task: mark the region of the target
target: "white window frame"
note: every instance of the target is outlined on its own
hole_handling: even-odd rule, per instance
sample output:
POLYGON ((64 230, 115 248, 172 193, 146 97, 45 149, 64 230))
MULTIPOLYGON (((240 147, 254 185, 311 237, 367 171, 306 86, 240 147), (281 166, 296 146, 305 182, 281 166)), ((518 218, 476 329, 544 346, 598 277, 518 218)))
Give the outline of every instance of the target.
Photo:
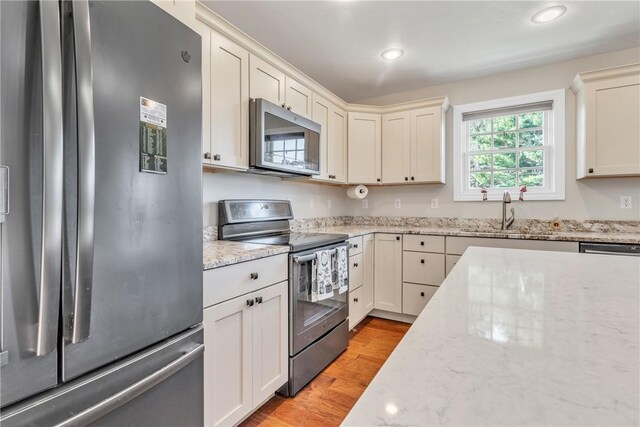
MULTIPOLYGON (((550 120, 545 121, 544 126, 545 138, 544 153, 545 187, 528 188, 524 196, 525 200, 565 200, 565 89, 550 91, 492 100, 456 106, 453 109, 453 169, 454 201, 482 201, 483 197, 479 189, 468 189, 469 177, 469 170, 468 135, 465 131, 466 126, 463 120, 463 114, 467 113, 529 104, 549 101, 553 101, 553 109, 547 113, 550 120)), ((519 188, 495 188, 487 189, 488 201, 502 201, 502 195, 506 189, 512 194, 519 194, 519 188)))

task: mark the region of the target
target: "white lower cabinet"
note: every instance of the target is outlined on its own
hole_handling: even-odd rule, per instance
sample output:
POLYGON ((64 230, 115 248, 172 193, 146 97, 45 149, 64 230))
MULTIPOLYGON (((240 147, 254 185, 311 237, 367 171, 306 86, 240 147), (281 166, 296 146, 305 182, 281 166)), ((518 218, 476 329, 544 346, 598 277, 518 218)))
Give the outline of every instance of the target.
POLYGON ((349 260, 349 329, 353 329, 360 321, 366 317, 373 308, 374 282, 374 234, 364 235, 348 239, 352 246, 350 253, 352 253, 349 260))
POLYGON ((419 284, 439 286, 445 278, 445 255, 441 254, 417 252, 403 251, 403 281, 419 284))
POLYGON ((453 268, 457 263, 461 257, 460 255, 451 255, 447 254, 445 262, 446 270, 447 277, 453 268))
POLYGON ((349 257, 349 290, 352 291, 362 286, 362 271, 363 267, 362 258, 362 254, 358 254, 349 257))
POLYGON ((374 295, 374 308, 381 310, 398 313, 402 312, 402 234, 375 234, 375 272, 374 295))
POLYGON ((438 286, 421 285, 409 283, 403 283, 403 313, 415 316, 418 316, 422 310, 433 296, 438 289, 438 286))
POLYGON ((364 317, 374 308, 374 260, 375 256, 374 249, 375 251, 374 234, 364 235, 363 238, 362 266, 363 300, 364 317))
POLYGON ((364 316, 363 298, 362 293, 363 289, 361 286, 349 294, 349 330, 353 329, 360 321, 364 316))
POLYGON ((287 381, 288 317, 288 285, 285 281, 204 309, 205 350, 204 363, 204 413, 206 426, 224 426, 236 424, 262 403, 287 381))

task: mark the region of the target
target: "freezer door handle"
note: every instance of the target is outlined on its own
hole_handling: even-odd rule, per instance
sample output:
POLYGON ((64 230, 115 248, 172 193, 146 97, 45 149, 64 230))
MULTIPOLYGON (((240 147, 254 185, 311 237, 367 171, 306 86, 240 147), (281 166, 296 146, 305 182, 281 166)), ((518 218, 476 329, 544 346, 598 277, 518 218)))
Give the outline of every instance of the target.
POLYGON ((40 12, 42 68, 43 142, 43 204, 41 262, 39 280, 39 297, 36 354, 42 356, 49 354, 57 348, 57 340, 58 312, 60 293, 61 261, 63 180, 62 75, 62 66, 60 36, 60 20, 57 2, 39 1, 40 12))
POLYGON ((0 191, 2 195, 0 202, 0 223, 3 223, 5 219, 5 216, 9 214, 10 210, 10 196, 9 192, 10 184, 9 186, 10 172, 9 167, 4 165, 0 165, 0 191))
POLYGON ((204 352, 204 344, 199 344, 172 362, 121 391, 113 395, 97 404, 58 424, 57 427, 85 426, 97 420, 140 395, 173 375, 201 356, 204 352))
POLYGON ((78 173, 78 210, 76 263, 72 325, 70 339, 71 343, 79 343, 89 338, 91 317, 93 274, 95 200, 95 131, 93 93, 93 83, 89 5, 87 0, 75 0, 71 2, 73 20, 76 78, 77 108, 78 173))

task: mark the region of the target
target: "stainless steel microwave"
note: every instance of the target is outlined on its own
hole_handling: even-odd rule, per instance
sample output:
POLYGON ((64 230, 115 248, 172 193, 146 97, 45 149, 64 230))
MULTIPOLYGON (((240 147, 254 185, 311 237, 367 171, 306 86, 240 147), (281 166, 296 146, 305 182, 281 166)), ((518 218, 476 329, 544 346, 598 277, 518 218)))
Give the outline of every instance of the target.
POLYGON ((255 172, 279 175, 316 175, 320 173, 320 139, 321 125, 280 106, 260 98, 250 100, 250 168, 255 172))

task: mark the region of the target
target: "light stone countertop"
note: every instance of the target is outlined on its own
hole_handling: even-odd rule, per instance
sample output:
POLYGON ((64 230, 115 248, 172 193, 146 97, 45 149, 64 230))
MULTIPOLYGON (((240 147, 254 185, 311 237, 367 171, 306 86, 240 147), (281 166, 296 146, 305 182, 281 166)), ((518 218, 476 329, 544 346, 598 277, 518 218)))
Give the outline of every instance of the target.
POLYGON ((225 241, 215 240, 217 241, 204 242, 203 251, 203 269, 206 270, 257 259, 289 252, 289 246, 266 245, 229 241, 225 241))
POLYGON ((363 394, 343 423, 347 426, 399 425, 490 425, 511 426, 538 425, 605 426, 638 425, 640 420, 640 258, 635 257, 471 247, 465 253, 363 394))
POLYGON ((325 227, 302 229, 298 231, 304 232, 325 233, 342 233, 347 234, 351 237, 374 233, 414 234, 471 237, 505 238, 514 239, 544 240, 555 241, 590 242, 617 243, 640 244, 640 233, 591 232, 577 232, 569 231, 540 233, 515 230, 508 231, 479 229, 480 230, 439 227, 399 226, 374 225, 341 225, 325 227))

